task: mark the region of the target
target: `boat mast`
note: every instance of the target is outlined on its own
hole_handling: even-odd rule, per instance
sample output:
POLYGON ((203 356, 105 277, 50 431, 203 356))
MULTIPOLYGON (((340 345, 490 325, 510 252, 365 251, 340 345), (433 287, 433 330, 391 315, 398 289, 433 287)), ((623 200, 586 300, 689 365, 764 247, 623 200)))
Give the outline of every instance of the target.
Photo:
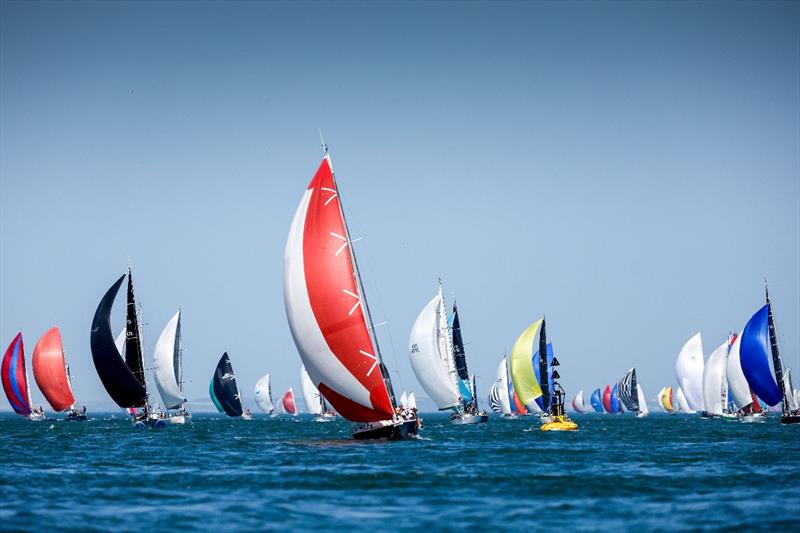
POLYGON ((540 387, 542 391, 542 409, 544 413, 548 413, 550 409, 550 400, 549 379, 547 367, 547 347, 545 323, 545 320, 543 316, 539 339, 539 357, 540 355, 539 365, 540 387))
POLYGON ((367 329, 375 348, 378 365, 392 405, 393 411, 397 406, 395 396, 390 376, 386 367, 383 361, 381 352, 377 337, 374 331, 374 325, 365 291, 363 285, 355 253, 353 249, 350 234, 349 227, 345 216, 341 194, 340 194, 333 169, 332 163, 327 144, 325 144, 320 131, 320 138, 324 153, 324 157, 327 161, 330 169, 333 183, 338 199, 338 205, 343 223, 348 250, 353 268, 354 277, 364 311, 364 315, 367 329))
MULTIPOLYGON (((771 350, 775 374, 782 396, 782 411, 784 415, 791 414, 791 411, 787 397, 787 393, 783 376, 783 372, 777 340, 770 298, 767 285, 765 279, 765 289, 766 301, 768 308, 768 321, 771 350)), ((788 391, 788 394, 793 394, 793 391, 788 391)))
MULTIPOLYGON (((177 353, 177 360, 178 364, 176 369, 177 375, 176 377, 180 393, 184 395, 184 385, 182 364, 183 356, 183 349, 181 346, 181 310, 179 307, 178 318, 176 329, 175 346, 177 353)), ((184 402, 182 402, 180 407, 183 407, 184 402)))
POLYGON ((138 311, 135 300, 132 278, 132 273, 129 265, 128 276, 127 313, 126 336, 126 363, 133 374, 145 390, 144 407, 145 414, 149 414, 149 401, 146 387, 143 357, 141 339, 141 329, 138 311))

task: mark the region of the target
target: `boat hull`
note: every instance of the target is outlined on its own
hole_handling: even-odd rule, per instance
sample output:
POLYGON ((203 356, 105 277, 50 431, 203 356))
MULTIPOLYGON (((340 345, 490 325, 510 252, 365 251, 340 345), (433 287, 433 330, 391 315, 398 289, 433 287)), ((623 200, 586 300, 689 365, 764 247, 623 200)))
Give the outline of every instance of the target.
POLYGON ((792 414, 788 415, 783 415, 779 421, 783 424, 800 424, 800 414, 792 414))
POLYGON ((541 431, 574 431, 578 429, 578 427, 576 423, 568 418, 564 417, 555 417, 549 421, 542 424, 540 428, 541 431))
POLYGON ((134 428, 139 429, 163 429, 167 427, 168 423, 166 419, 160 418, 147 418, 145 419, 139 419, 134 421, 133 424, 134 428))
POLYGON ((68 413, 64 419, 66 421, 87 421, 88 417, 84 414, 80 413, 68 413))
POLYGON ((467 425, 476 424, 487 423, 489 418, 488 414, 478 413, 480 414, 456 414, 455 416, 451 416, 450 423, 454 425, 467 425))
POLYGON ((45 415, 41 413, 30 413, 32 414, 28 415, 29 420, 34 421, 42 421, 46 419, 45 415))
POLYGON ((322 415, 316 415, 314 418, 314 422, 324 423, 327 422, 331 422, 335 420, 335 417, 331 415, 324 414, 322 415))
POLYGON ((170 415, 168 421, 172 424, 177 424, 182 425, 186 423, 186 419, 185 415, 170 415))
POLYGON ((399 440, 416 435, 420 426, 419 420, 415 418, 408 420, 391 420, 372 423, 354 425, 352 435, 355 440, 374 440, 378 439, 399 440))

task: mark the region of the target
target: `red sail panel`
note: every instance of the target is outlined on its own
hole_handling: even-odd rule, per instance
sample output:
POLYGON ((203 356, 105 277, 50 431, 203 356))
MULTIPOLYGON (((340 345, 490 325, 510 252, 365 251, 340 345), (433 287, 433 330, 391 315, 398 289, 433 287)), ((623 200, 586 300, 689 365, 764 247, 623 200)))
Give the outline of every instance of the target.
POLYGON ((283 398, 283 405, 286 412, 293 415, 297 414, 297 409, 295 403, 293 391, 290 388, 285 394, 283 398))
POLYGON ((63 411, 74 405, 75 401, 67 376, 61 335, 58 327, 51 327, 39 340, 34 349, 32 361, 34 377, 38 386, 54 410, 58 412, 63 411))
POLYGON ((513 399, 517 413, 521 416, 528 415, 527 410, 525 406, 518 397, 516 393, 517 392, 514 392, 513 399))
POLYGON ((604 408, 608 413, 612 412, 611 403, 611 388, 607 385, 604 391, 602 400, 604 408))
MULTIPOLYGON (((332 353, 369 393, 372 412, 369 417, 364 417, 364 409, 353 410, 353 403, 340 401, 341 396, 330 395, 325 397, 340 414, 351 420, 375 421, 393 418, 394 413, 378 360, 376 350, 366 324, 365 316, 350 254, 346 230, 339 203, 338 193, 327 157, 322 162, 308 188, 312 191, 305 222, 303 237, 303 254, 306 284, 310 305, 323 336, 332 353)), ((317 388, 325 391, 324 383, 320 383, 317 388)))
POLYGON ((6 351, 0 366, 0 375, 5 393, 13 410, 18 414, 25 416, 31 414, 31 407, 29 401, 29 395, 24 355, 24 346, 21 331, 14 339, 6 351))

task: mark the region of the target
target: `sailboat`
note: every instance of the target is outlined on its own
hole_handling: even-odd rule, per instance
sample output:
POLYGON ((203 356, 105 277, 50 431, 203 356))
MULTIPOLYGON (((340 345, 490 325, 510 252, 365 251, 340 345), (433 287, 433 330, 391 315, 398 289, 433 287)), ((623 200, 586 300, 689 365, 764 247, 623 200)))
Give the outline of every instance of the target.
POLYGON ((126 275, 124 274, 110 287, 99 303, 93 319, 90 340, 93 362, 104 387, 116 404, 125 409, 141 408, 143 412, 133 415, 134 426, 140 428, 162 428, 166 426, 166 421, 154 415, 150 406, 146 385, 138 311, 136 305, 130 267, 128 271, 125 355, 123 359, 115 344, 110 322, 111 311, 115 298, 126 275))
POLYGON ((640 383, 637 383, 637 394, 639 407, 639 411, 637 414, 637 416, 641 417, 649 415, 649 410, 647 406, 646 398, 640 383))
POLYGON ((270 374, 267 374, 258 380, 254 388, 254 395, 256 403, 262 411, 270 415, 274 416, 276 415, 271 392, 271 387, 270 374))
POLYGON ((593 392, 590 398, 590 402, 595 412, 602 413, 604 412, 603 402, 602 397, 602 393, 600 388, 596 388, 593 392))
POLYGON ((733 339, 729 338, 713 351, 706 360, 703 372, 703 398, 704 408, 702 414, 702 418, 720 418, 726 413, 728 402, 728 381, 726 373, 730 349, 733 339))
POLYGON ((622 413, 622 403, 619 397, 618 384, 614 384, 611 390, 610 401, 611 412, 617 414, 622 413))
POLYGON ((701 334, 697 333, 687 341, 678 354, 675 365, 675 371, 681 394, 685 399, 689 408, 687 412, 693 413, 699 410, 703 410, 703 383, 704 357, 701 334))
POLYGON ((284 412, 290 415, 294 416, 298 414, 298 412, 295 401, 293 389, 292 390, 291 386, 281 399, 280 406, 280 411, 284 412))
POLYGON ((616 408, 612 410, 611 397, 612 399, 612 391, 611 386, 607 385, 603 392, 602 399, 602 404, 604 409, 606 413, 611 413, 616 412, 616 408))
POLYGON ((579 413, 583 413, 587 411, 586 406, 584 402, 583 390, 581 389, 575 396, 572 401, 572 407, 575 412, 579 413))
MULTIPOLYGON (((496 393, 497 401, 500 411, 494 411, 501 414, 505 417, 509 417, 513 416, 513 392, 512 385, 508 377, 508 367, 507 358, 503 357, 498 366, 496 380, 493 389, 496 393)), ((490 396, 490 405, 492 405, 491 394, 490 396)))
POLYGON ((39 339, 34 349, 32 360, 33 372, 37 384, 50 405, 57 412, 70 410, 64 420, 73 421, 86 421, 85 408, 79 412, 75 406, 75 400, 70 381, 69 368, 66 362, 61 335, 58 327, 52 327, 39 339))
POLYGON ((25 361, 22 332, 19 332, 12 341, 5 353, 0 368, 0 375, 5 393, 14 412, 33 421, 43 421, 45 417, 43 410, 33 410, 30 392, 30 388, 25 361))
POLYGON ((746 325, 742 334, 740 353, 742 370, 752 391, 769 406, 781 405, 781 424, 800 424, 800 408, 795 400, 790 381, 790 375, 784 371, 784 366, 780 356, 770 297, 765 286, 766 304, 752 316, 746 325), (770 359, 772 364, 770 369, 770 359))
POLYGON ((658 402, 661 407, 668 413, 673 414, 675 410, 672 402, 673 394, 672 387, 663 387, 659 393, 658 398, 658 402))
POLYGON ((688 414, 695 414, 696 412, 690 405, 687 400, 683 389, 679 386, 676 391, 673 399, 676 412, 680 412, 688 414))
POLYGON ((154 351, 154 373, 156 384, 164 406, 167 411, 169 422, 177 424, 184 424, 187 418, 191 417, 185 406, 186 400, 183 388, 183 351, 181 347, 181 313, 179 309, 176 314, 169 320, 156 343, 154 351), (170 410, 177 411, 170 414, 170 410))
MULTIPOLYGON (((477 410, 477 400, 472 393, 472 387, 467 370, 465 357, 459 329, 457 337, 461 345, 459 349, 455 348, 456 333, 448 319, 442 284, 440 279, 436 295, 427 303, 418 316, 411 330, 409 341, 409 355, 413 371, 425 391, 434 402, 439 410, 451 410, 450 422, 454 424, 466 424, 483 423, 488 420, 488 414, 477 410)), ((454 307, 454 323, 458 324, 458 317, 454 307)))
POLYGON ((636 413, 639 417, 647 415, 646 404, 640 400, 640 394, 641 388, 638 383, 636 377, 636 372, 635 368, 630 368, 618 382, 617 387, 619 398, 627 410, 636 413))
POLYGON ((245 412, 242 406, 241 398, 234 373, 228 353, 225 351, 219 360, 212 378, 209 392, 213 402, 219 411, 231 417, 244 417, 245 412))
MULTIPOLYGON (((537 381, 533 367, 534 345, 534 338, 538 335, 540 353, 547 354, 546 323, 544 317, 525 329, 515 342, 512 348, 510 358, 511 377, 517 394, 525 407, 533 409, 538 406, 535 400, 541 396, 543 400, 543 423, 540 428, 543 431, 564 431, 575 430, 579 426, 566 415, 564 408, 565 392, 557 381, 560 377, 557 371, 553 370, 553 384, 550 388, 549 379, 543 379, 541 384, 537 381)), ((547 357, 540 357, 540 375, 548 376, 547 357)), ((552 366, 558 366, 557 360, 553 359, 552 366)))
POLYGON ((284 255, 284 303, 291 332, 301 359, 314 385, 338 413, 353 423, 353 437, 359 439, 389 438, 396 439, 416 434, 419 426, 416 412, 411 409, 401 410, 397 404, 389 374, 383 362, 358 267, 341 201, 341 195, 335 180, 327 147, 323 144, 325 156, 303 195, 291 224, 284 255))
MULTIPOLYGON (((313 384, 304 367, 301 366, 301 390, 305 405, 308 412, 314 415, 314 420, 318 422, 328 422, 334 420, 335 414, 329 407, 323 396, 319 392, 313 384)), ((401 394, 401 405, 407 402, 407 395, 404 399, 401 394)))

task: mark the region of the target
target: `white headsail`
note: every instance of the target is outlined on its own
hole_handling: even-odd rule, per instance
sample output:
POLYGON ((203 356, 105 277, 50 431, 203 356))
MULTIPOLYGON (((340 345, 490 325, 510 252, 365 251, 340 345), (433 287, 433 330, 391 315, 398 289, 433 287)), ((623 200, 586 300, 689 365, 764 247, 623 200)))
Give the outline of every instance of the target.
POLYGON ((508 380, 507 358, 504 357, 498 366, 496 383, 498 396, 502 412, 505 415, 511 415, 512 413, 510 403, 508 380))
POLYGON ((415 394, 414 392, 410 392, 407 398, 408 403, 407 407, 410 409, 416 409, 417 407, 416 401, 415 394))
POLYGON ((639 408, 639 415, 648 415, 649 411, 644 393, 640 383, 637 382, 637 392, 639 408))
POLYGON ((711 414, 722 415, 727 402, 727 383, 726 372, 729 347, 729 343, 727 340, 711 353, 705 364, 703 374, 703 390, 704 408, 706 412, 711 414))
POLYGON ((179 310, 168 322, 158 339, 154 351, 154 375, 157 387, 165 408, 170 409, 178 409, 186 400, 182 390, 182 367, 180 343, 181 336, 180 327, 180 319, 181 311, 179 310))
POLYGON ((319 392, 314 385, 305 369, 305 367, 301 366, 301 389, 304 402, 309 413, 316 415, 322 414, 322 406, 321 397, 319 392))
POLYGON ((702 334, 698 333, 688 340, 679 353, 675 365, 676 376, 680 387, 691 410, 703 409, 703 380, 704 358, 701 335, 702 334))
POLYGON ((696 411, 692 409, 688 403, 684 393, 681 387, 677 387, 674 397, 675 399, 674 407, 676 407, 676 411, 691 414, 695 413, 696 411))
POLYGON ((728 392, 732 396, 737 409, 743 409, 752 403, 752 398, 749 385, 743 372, 741 367, 740 356, 740 346, 741 334, 736 337, 731 347, 727 359, 726 372, 726 376, 728 384, 728 392))
POLYGON ((125 354, 126 338, 126 329, 124 326, 123 328, 116 338, 115 343, 117 350, 124 359, 125 354))
POLYGON ((254 388, 254 395, 256 403, 262 411, 269 413, 273 413, 275 409, 271 395, 271 391, 270 374, 267 374, 258 380, 254 388))
POLYGON ((455 370, 452 366, 452 346, 447 323, 447 315, 441 289, 422 310, 412 328, 409 340, 409 353, 413 371, 423 388, 441 411, 461 405, 461 401, 455 381, 455 370))
POLYGON ((403 391, 400 397, 399 404, 403 407, 408 407, 408 395, 406 391, 403 391))

